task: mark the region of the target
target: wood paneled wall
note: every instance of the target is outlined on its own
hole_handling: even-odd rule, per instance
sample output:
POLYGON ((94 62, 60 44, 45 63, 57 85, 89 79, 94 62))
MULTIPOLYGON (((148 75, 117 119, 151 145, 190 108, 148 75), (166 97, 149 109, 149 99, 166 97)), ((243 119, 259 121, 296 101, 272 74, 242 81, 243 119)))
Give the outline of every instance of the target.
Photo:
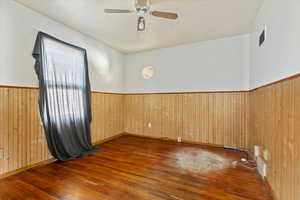
POLYGON ((124 97, 123 95, 115 94, 92 93, 92 106, 93 120, 91 126, 92 135, 92 139, 93 143, 98 143, 103 140, 122 133, 124 132, 123 113, 123 106, 124 100, 123 102, 124 97))
POLYGON ((214 144, 247 148, 253 153, 254 145, 258 145, 263 149, 269 151, 268 169, 268 173, 267 177, 276 199, 281 200, 293 200, 300 199, 300 97, 300 76, 286 80, 248 92, 232 93, 202 93, 180 94, 152 94, 126 95, 124 102, 125 111, 124 126, 125 131, 130 133, 162 138, 165 137, 175 139, 180 136, 184 140, 214 144), (147 126, 150 122, 152 127, 147 126))
MULTIPOLYGON (((300 86, 300 77, 281 82, 249 92, 207 93, 165 94, 151 94, 127 95, 92 93, 92 108, 93 114, 92 133, 93 143, 97 143, 106 138, 125 132, 154 137, 175 139, 179 137, 187 141, 248 148, 253 152, 253 146, 257 145, 269 151, 268 170, 268 180, 278 200, 293 200, 300 199, 300 86)), ((0 146, 5 152, 5 159, 0 161, 0 175, 4 173, 34 164, 51 158, 48 151, 38 112, 37 89, 13 88, 0 88, 0 146)))
MULTIPOLYGON (((6 88, 0 88, 0 148, 4 149, 8 149, 8 125, 9 120, 8 119, 8 89, 6 88)), ((8 171, 8 164, 7 159, 8 155, 6 154, 4 154, 4 159, 0 160, 0 174, 1 174, 8 171)))
POLYGON ((269 154, 267 178, 272 188, 276 199, 281 200, 295 200, 300 199, 300 77, 288 80, 252 91, 250 95, 250 136, 249 149, 253 152, 254 145, 260 146, 263 150, 267 150, 269 154))
POLYGON ((247 148, 247 142, 249 126, 248 112, 249 106, 249 96, 248 92, 230 92, 226 93, 198 93, 176 94, 156 94, 126 95, 125 98, 124 108, 125 118, 124 116, 125 125, 124 123, 125 132, 142 135, 161 138, 165 137, 175 139, 180 136, 183 140, 189 141, 245 148, 247 148), (151 122, 151 128, 149 125, 151 122))
MULTIPOLYGON (((47 160, 51 158, 48 149, 43 130, 39 116, 39 111, 37 102, 38 94, 38 89, 16 88, 0 88, 0 149, 4 149, 4 160, 0 160, 0 175, 5 173, 38 163, 47 160)), ((119 134, 123 132, 123 95, 112 94, 92 93, 92 100, 93 120, 91 128, 93 143, 97 143, 106 138, 119 134)))
POLYGON ((46 141, 43 132, 38 113, 37 96, 37 89, 9 88, 0 88, 0 92, 1 100, 0 99, 1 108, 0 117, 2 122, 1 123, 0 148, 4 148, 4 160, 2 160, 2 166, 0 170, 3 173, 11 171, 45 160, 50 159, 51 157, 48 152, 46 141))

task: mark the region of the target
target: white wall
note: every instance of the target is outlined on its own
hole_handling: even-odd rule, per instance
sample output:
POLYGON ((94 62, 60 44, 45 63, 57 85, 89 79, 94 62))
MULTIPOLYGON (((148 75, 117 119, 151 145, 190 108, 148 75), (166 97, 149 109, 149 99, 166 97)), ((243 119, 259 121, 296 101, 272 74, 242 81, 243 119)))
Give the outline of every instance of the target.
POLYGON ((18 4, 11 0, 0 0, 0 85, 38 87, 37 78, 33 68, 34 60, 31 55, 37 32, 41 30, 58 38, 87 49, 88 53, 91 84, 94 91, 136 93, 141 92, 174 92, 207 91, 244 90, 255 88, 295 74, 300 73, 300 28, 299 24, 300 14, 300 0, 265 0, 255 21, 251 38, 251 47, 249 53, 249 35, 245 35, 193 44, 184 45, 134 54, 125 55, 99 42, 18 4), (151 65, 157 70, 154 78, 150 80, 144 80, 141 75, 142 67, 151 65), (267 38, 265 43, 262 47, 258 47, 258 37, 266 24, 267 30, 267 38), (125 66, 123 72, 123 63, 125 66))
POLYGON ((300 0, 265 0, 256 19, 251 37, 251 56, 250 79, 250 85, 251 89, 276 81, 298 73, 300 73, 300 0), (267 27, 267 37, 265 42, 262 47, 258 47, 259 36, 265 26, 267 27))
POLYGON ((248 34, 239 36, 204 42, 173 47, 126 55, 125 58, 125 87, 124 89, 125 93, 137 93, 168 92, 219 91, 236 91, 249 89, 249 49, 250 39, 248 34), (144 80, 141 73, 142 68, 149 65, 153 66, 157 72, 151 80, 144 80))
POLYGON ((92 39, 48 18, 18 4, 11 0, 0 0, 0 40, 1 44, 0 53, 0 85, 38 87, 38 81, 34 69, 34 60, 31 55, 36 37, 38 31, 43 31, 65 41, 87 49, 89 62, 89 67, 92 90, 96 91, 115 92, 122 92, 123 88, 123 54, 113 49, 108 47, 102 43, 92 39))

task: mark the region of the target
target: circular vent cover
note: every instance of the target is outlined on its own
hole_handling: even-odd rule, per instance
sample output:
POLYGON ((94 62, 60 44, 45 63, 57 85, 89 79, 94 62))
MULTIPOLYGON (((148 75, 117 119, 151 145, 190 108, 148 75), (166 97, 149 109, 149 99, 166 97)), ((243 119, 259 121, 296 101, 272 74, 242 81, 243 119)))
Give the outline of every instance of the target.
POLYGON ((151 66, 146 66, 148 67, 144 67, 142 71, 142 76, 143 74, 144 79, 151 79, 153 77, 154 73, 154 68, 151 66))

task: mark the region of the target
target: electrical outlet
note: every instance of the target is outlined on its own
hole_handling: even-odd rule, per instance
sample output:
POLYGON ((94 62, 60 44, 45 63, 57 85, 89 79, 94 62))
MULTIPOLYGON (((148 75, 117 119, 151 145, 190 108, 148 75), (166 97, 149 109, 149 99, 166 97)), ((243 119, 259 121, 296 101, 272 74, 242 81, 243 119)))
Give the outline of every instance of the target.
POLYGON ((180 137, 178 137, 177 140, 177 142, 181 143, 182 142, 182 138, 180 137))
POLYGON ((257 168, 259 173, 263 178, 267 176, 267 165, 261 157, 258 157, 257 160, 257 168))
POLYGON ((0 160, 4 160, 4 149, 0 149, 0 160))
POLYGON ((268 161, 270 157, 269 151, 266 149, 263 151, 263 157, 265 161, 268 161))
POLYGON ((254 153, 256 160, 260 155, 260 147, 256 145, 254 147, 254 153))

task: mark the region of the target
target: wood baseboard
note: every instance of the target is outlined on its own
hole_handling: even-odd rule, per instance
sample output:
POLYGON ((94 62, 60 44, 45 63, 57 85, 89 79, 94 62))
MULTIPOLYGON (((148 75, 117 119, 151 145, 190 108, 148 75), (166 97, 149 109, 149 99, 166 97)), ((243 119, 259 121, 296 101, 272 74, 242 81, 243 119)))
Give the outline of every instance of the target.
POLYGON ((277 200, 277 199, 274 194, 275 194, 267 178, 264 179, 264 184, 266 185, 267 191, 272 198, 273 200, 277 200))
MULTIPOLYGON (((54 162, 57 161, 56 159, 52 158, 51 159, 45 160, 34 164, 17 169, 3 174, 0 174, 0 179, 2 179, 19 173, 35 167, 46 165, 54 162)), ((94 145, 99 145, 108 142, 112 140, 114 140, 124 135, 124 133, 122 133, 108 138, 106 138, 100 141, 93 144, 94 145)))
MULTIPOLYGON (((135 134, 125 132, 102 140, 94 143, 93 145, 100 145, 104 143, 109 142, 123 136, 127 135, 131 135, 131 136, 147 138, 160 140, 164 140, 168 141, 177 142, 177 140, 175 139, 164 137, 165 138, 159 137, 150 136, 135 134)), ((0 179, 2 179, 13 175, 24 171, 38 166, 46 165, 52 163, 56 161, 56 159, 52 158, 51 159, 42 161, 31 165, 14 170, 0 175, 0 179)), ((226 148, 225 146, 207 143, 191 141, 186 140, 182 140, 181 144, 182 143, 191 144, 200 145, 218 148, 226 148)), ((248 151, 240 148, 238 148, 234 150, 236 150, 243 151, 248 153, 248 151)))
POLYGON ((100 141, 94 143, 93 145, 97 145, 95 146, 102 144, 116 139, 124 135, 127 135, 124 133, 120 133, 120 134, 106 138, 100 141))
POLYGON ((40 166, 46 165, 52 163, 56 161, 56 159, 52 158, 51 159, 45 160, 31 165, 20 168, 6 173, 0 175, 0 179, 1 179, 14 175, 27 170, 35 167, 40 166))
MULTIPOLYGON (((263 178, 262 178, 265 185, 267 189, 268 194, 269 193, 273 200, 278 200, 276 199, 274 194, 275 194, 269 182, 267 177, 263 178)), ((255 156, 253 152, 249 151, 248 152, 248 160, 251 160, 256 162, 255 156)))
MULTIPOLYGON (((224 146, 225 145, 220 145, 208 143, 198 142, 187 140, 182 140, 181 143, 192 144, 206 146, 218 148, 222 148, 235 150, 244 152, 248 153, 248 151, 249 150, 238 147, 232 147, 232 148, 224 146)), ((164 140, 168 141, 177 142, 177 140, 172 138, 164 137, 146 136, 147 135, 134 134, 125 132, 121 135, 129 135, 133 136, 146 138, 153 139, 164 140)))

